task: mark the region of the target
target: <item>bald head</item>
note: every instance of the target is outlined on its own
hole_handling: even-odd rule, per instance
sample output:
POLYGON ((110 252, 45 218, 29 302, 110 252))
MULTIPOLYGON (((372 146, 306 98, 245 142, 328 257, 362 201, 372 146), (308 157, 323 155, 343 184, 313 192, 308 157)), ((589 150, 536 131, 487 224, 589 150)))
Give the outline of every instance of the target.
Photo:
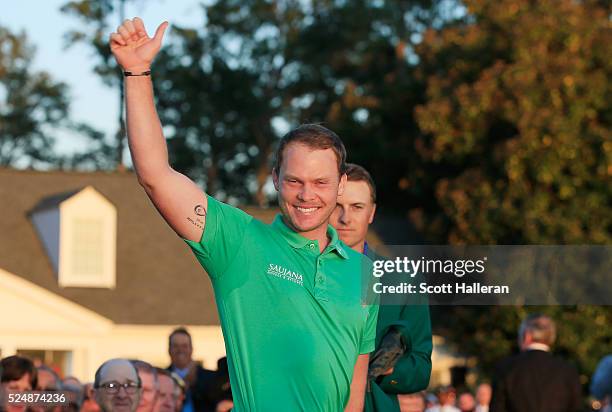
POLYGON ((138 374, 136 369, 132 363, 126 359, 115 358, 117 359, 111 359, 103 363, 98 369, 95 374, 94 387, 97 387, 106 382, 114 380, 120 382, 122 382, 124 378, 128 378, 135 382, 139 382, 138 374))
POLYGON ((103 363, 96 372, 94 384, 96 401, 104 412, 134 412, 138 405, 141 393, 141 382, 136 369, 132 363, 125 359, 112 359, 103 363))

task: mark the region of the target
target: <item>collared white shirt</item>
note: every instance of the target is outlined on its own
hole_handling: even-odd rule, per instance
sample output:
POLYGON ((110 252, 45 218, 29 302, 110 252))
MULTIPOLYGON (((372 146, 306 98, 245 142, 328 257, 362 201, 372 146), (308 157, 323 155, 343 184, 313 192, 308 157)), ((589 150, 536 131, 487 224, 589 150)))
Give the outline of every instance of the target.
POLYGON ((541 343, 534 342, 534 343, 529 344, 526 348, 526 350, 539 350, 547 352, 550 352, 550 348, 548 345, 541 343))

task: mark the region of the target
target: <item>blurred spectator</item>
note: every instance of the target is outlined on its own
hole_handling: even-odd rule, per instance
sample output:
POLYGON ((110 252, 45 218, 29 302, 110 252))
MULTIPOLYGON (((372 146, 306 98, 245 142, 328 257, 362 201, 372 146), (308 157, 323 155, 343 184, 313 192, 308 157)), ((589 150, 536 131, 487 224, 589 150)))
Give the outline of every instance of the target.
POLYGON ((135 367, 127 359, 112 359, 103 363, 98 369, 95 374, 94 389, 95 398, 97 403, 103 412, 135 412, 139 403, 141 392, 141 382, 135 367))
POLYGON ((36 388, 37 382, 37 372, 32 361, 27 358, 15 355, 7 357, 1 360, 0 365, 1 374, 0 381, 4 398, 0 407, 4 407, 7 412, 21 412, 25 410, 25 405, 12 404, 8 404, 8 393, 28 391, 36 388))
POLYGON ((427 408, 427 412, 460 412, 458 408, 455 407, 456 397, 456 392, 453 387, 447 386, 439 389, 438 393, 438 397, 439 405, 434 406, 428 409, 427 408))
POLYGON ((136 369, 142 384, 142 390, 139 404, 137 408, 137 412, 152 412, 156 403, 158 395, 158 378, 156 369, 147 362, 139 360, 130 360, 136 369))
POLYGON ((426 407, 425 393, 421 392, 411 394, 398 394, 398 400, 400 412, 424 412, 426 407))
POLYGON ((176 412, 180 412, 183 406, 185 395, 185 391, 186 389, 184 380, 174 372, 171 372, 171 376, 173 380, 174 384, 175 404, 175 408, 176 412))
POLYGON ((80 412, 100 412, 100 407, 97 403, 95 399, 93 387, 93 383, 88 383, 83 386, 84 392, 84 397, 80 412))
POLYGON ((218 403, 216 407, 215 412, 228 412, 232 410, 233 406, 234 406, 233 401, 229 400, 223 400, 218 403))
POLYGON ((158 394, 153 412, 175 412, 176 404, 174 382, 169 371, 163 369, 157 368, 158 384, 158 394))
MULTIPOLYGON (((228 366, 226 357, 222 357, 217 362, 217 371, 215 372, 215 376, 210 385, 210 398, 214 400, 218 408, 218 404, 224 401, 233 401, 232 393, 230 385, 228 366)), ((223 403, 227 405, 227 402, 223 403)))
POLYGON ((572 366, 565 361, 555 357, 550 353, 551 347, 556 337, 556 325, 548 315, 534 314, 527 317, 521 324, 519 330, 519 345, 522 353, 504 360, 498 367, 493 385, 493 392, 490 408, 491 412, 536 412, 563 411, 572 412, 582 410, 581 390, 578 373, 572 366))
POLYGON ((216 403, 215 400, 210 398, 210 386, 215 374, 214 372, 203 368, 191 359, 193 350, 191 336, 185 328, 180 327, 174 330, 169 337, 169 353, 171 360, 171 365, 166 369, 177 374, 185 381, 186 388, 182 411, 185 412, 214 412, 216 403))
POLYGON ((458 401, 458 407, 461 412, 473 412, 475 411, 476 403, 474 396, 470 393, 468 392, 464 392, 459 396, 458 401))
POLYGON ((62 390, 66 391, 68 398, 69 402, 68 406, 64 407, 63 412, 79 412, 81 408, 84 398, 84 388, 82 384, 75 378, 70 378, 72 379, 65 380, 62 386, 62 390))
MULTIPOLYGON (((58 391, 63 389, 61 379, 53 369, 40 363, 36 368, 37 370, 37 383, 36 390, 45 391, 58 391)), ((58 405, 53 405, 45 406, 41 404, 29 406, 29 412, 58 412, 62 410, 62 406, 58 405)))
POLYGON ((439 402, 437 396, 431 393, 426 393, 425 397, 426 405, 426 410, 429 410, 438 405, 439 405, 439 402))
POLYGON ((68 376, 64 378, 62 382, 65 385, 69 385, 80 386, 82 385, 79 379, 73 376, 68 376))
POLYGON ((491 385, 488 383, 482 383, 477 387, 476 396, 476 407, 475 412, 489 412, 489 407, 491 399, 492 391, 491 385))
POLYGON ((606 356, 600 361, 592 378, 590 389, 592 396, 603 402, 603 412, 612 412, 612 354, 606 356))
POLYGON ((55 371, 51 368, 45 365, 41 365, 37 367, 37 383, 36 390, 47 391, 56 391, 61 390, 62 386, 62 382, 60 378, 55 371))

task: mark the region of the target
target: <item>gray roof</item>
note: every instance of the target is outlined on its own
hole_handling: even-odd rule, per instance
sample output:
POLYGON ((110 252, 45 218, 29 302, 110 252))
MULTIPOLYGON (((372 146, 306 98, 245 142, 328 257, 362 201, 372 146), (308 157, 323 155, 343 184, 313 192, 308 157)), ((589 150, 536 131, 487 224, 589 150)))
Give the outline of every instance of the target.
POLYGON ((30 214, 35 212, 53 208, 57 208, 63 201, 71 197, 85 188, 82 187, 75 190, 71 190, 67 192, 51 195, 46 197, 42 199, 35 205, 31 211, 29 211, 30 214))
POLYGON ((0 267, 56 294, 96 312, 119 324, 219 325, 213 293, 208 277, 184 242, 166 225, 146 196, 133 173, 104 172, 84 173, 19 171, 0 167, 0 267), (28 214, 36 209, 52 207, 88 185, 92 186, 117 207, 117 279, 116 289, 72 287, 60 288, 50 262, 28 214))

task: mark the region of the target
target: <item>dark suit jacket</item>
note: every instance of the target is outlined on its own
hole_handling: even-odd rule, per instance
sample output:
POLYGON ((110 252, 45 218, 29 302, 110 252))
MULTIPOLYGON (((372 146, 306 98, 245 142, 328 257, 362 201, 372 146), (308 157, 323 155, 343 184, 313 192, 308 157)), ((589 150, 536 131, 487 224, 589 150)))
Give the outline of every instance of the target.
POLYGON ((490 412, 576 412, 582 410, 581 390, 578 373, 570 364, 563 360, 555 357, 546 351, 536 350, 528 350, 499 363, 493 385, 493 395, 490 407, 490 412))
MULTIPOLYGON (((220 400, 216 399, 214 386, 216 374, 214 371, 208 370, 196 363, 196 378, 190 387, 188 394, 190 395, 193 402, 194 412, 214 412, 216 408, 216 404, 220 400)), ((173 371, 172 365, 171 365, 165 369, 173 371)))

